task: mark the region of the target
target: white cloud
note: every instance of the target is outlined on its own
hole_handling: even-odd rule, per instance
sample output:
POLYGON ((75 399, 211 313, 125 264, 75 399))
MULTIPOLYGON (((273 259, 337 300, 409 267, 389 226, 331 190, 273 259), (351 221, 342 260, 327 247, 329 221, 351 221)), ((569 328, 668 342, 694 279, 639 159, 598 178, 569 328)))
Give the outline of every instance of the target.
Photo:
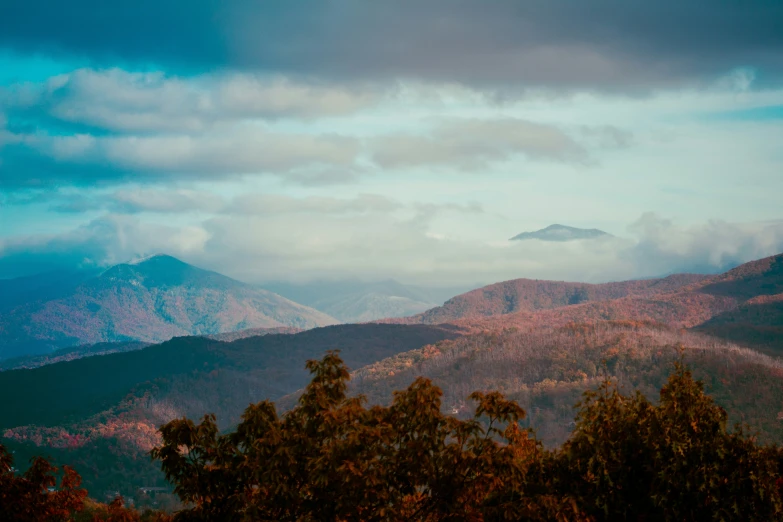
POLYGON ((189 189, 175 189, 163 190, 148 188, 127 188, 115 191, 108 197, 109 207, 118 212, 132 213, 143 212, 174 213, 197 212, 218 212, 224 209, 227 201, 222 196, 208 192, 189 189))
POLYGON ((131 72, 116 68, 104 70, 82 69, 50 78, 47 82, 17 84, 0 92, 0 104, 15 110, 33 110, 56 120, 121 132, 201 132, 223 122, 249 119, 310 118, 349 114, 375 103, 384 95, 383 89, 332 84, 248 73, 219 73, 188 78, 167 75, 162 72, 131 72))
POLYGON ((402 204, 380 195, 368 194, 362 194, 355 198, 316 197, 296 198, 287 196, 264 194, 250 194, 236 197, 225 212, 229 213, 255 215, 267 215, 271 216, 293 214, 325 215, 348 214, 386 213, 402 208, 402 204))
MULTIPOLYGON (((14 266, 14 257, 38 252, 41 256, 57 254, 93 259, 96 263, 121 262, 141 254, 164 252, 183 257, 187 261, 251 282, 332 278, 383 279, 393 277, 406 282, 437 284, 465 284, 488 283, 521 277, 596 282, 654 276, 683 271, 720 271, 736 264, 783 251, 783 222, 737 224, 714 222, 693 226, 681 226, 653 215, 645 215, 630 228, 635 237, 559 243, 532 241, 510 243, 494 236, 481 241, 444 234, 432 228, 432 216, 416 212, 414 208, 399 208, 392 202, 367 196, 343 201, 306 198, 296 202, 286 198, 265 200, 274 207, 268 214, 218 214, 196 224, 160 226, 127 216, 109 215, 63 236, 7 240, 0 254, 0 268, 14 266)), ((437 211, 455 217, 467 209, 444 207, 437 211)))
POLYGON ((104 168, 104 180, 134 178, 161 180, 177 177, 194 178, 218 178, 246 174, 270 173, 282 175, 313 167, 323 167, 352 169, 359 152, 359 143, 353 138, 335 135, 316 136, 307 134, 287 134, 271 131, 263 127, 249 124, 230 127, 219 132, 196 135, 116 136, 95 136, 80 134, 69 136, 36 135, 28 139, 28 144, 42 154, 60 162, 104 168))
POLYGON ((582 146, 557 127, 514 118, 493 119, 449 119, 438 121, 430 132, 422 135, 406 134, 383 136, 374 139, 371 145, 373 161, 383 168, 400 168, 426 166, 436 166, 470 170, 483 168, 493 163, 510 159, 518 155, 523 155, 529 158, 581 163, 587 162, 588 153, 582 146))

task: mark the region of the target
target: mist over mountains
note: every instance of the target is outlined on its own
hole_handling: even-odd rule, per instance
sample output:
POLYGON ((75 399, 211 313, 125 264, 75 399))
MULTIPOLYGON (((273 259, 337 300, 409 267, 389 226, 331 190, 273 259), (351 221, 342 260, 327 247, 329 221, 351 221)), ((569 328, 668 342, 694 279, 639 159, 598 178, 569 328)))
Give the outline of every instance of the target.
POLYGON ((384 318, 402 317, 416 314, 442 304, 448 299, 469 289, 464 287, 427 287, 402 284, 394 280, 389 280, 374 282, 363 282, 355 280, 337 281, 318 281, 304 284, 280 283, 262 285, 267 289, 291 300, 319 310, 343 322, 364 322, 384 318))

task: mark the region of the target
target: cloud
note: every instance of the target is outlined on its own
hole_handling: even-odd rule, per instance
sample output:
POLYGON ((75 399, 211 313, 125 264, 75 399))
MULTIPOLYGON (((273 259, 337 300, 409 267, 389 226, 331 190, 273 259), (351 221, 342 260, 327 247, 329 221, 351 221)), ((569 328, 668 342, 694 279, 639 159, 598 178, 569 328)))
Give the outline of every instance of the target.
POLYGON ((613 126, 577 126, 568 132, 554 125, 510 117, 416 117, 414 127, 399 122, 384 126, 382 117, 365 114, 350 120, 351 113, 381 99, 380 94, 315 83, 231 73, 187 79, 169 77, 161 73, 133 73, 117 69, 102 71, 82 69, 35 84, 14 84, 0 96, 0 105, 6 112, 5 129, 0 130, 0 187, 8 190, 117 185, 125 182, 152 183, 185 180, 220 180, 252 175, 274 175, 289 182, 304 185, 350 183, 374 169, 401 169, 428 167, 467 170, 481 169, 519 156, 531 159, 583 164, 591 163, 585 144, 597 148, 628 146, 631 133, 613 126), (310 124, 276 124, 275 118, 287 116, 320 118, 310 124), (341 114, 337 133, 323 116, 341 114))
POLYGON ((512 118, 497 119, 447 119, 437 122, 430 133, 423 135, 394 135, 375 138, 371 145, 373 161, 382 168, 404 168, 426 166, 452 167, 467 170, 481 169, 493 163, 506 160, 520 154, 532 159, 585 163, 588 159, 587 151, 558 127, 512 118))
POLYGON ((355 138, 336 135, 317 135, 273 132, 260 125, 243 124, 202 134, 155 135, 149 136, 97 136, 86 134, 59 136, 39 133, 19 137, 19 142, 2 148, 0 187, 17 188, 21 187, 36 188, 66 184, 79 185, 106 184, 127 181, 172 181, 176 179, 222 179, 253 174, 299 175, 310 172, 330 174, 334 170, 354 168, 360 145, 355 138))
POLYGON ((186 78, 167 75, 162 72, 131 72, 116 68, 102 70, 80 69, 50 78, 45 82, 14 84, 0 91, 0 103, 14 118, 34 122, 46 128, 59 127, 128 133, 195 132, 205 131, 221 123, 251 119, 310 118, 349 114, 376 103, 384 93, 384 89, 355 86, 349 87, 308 80, 295 81, 287 77, 233 72, 215 73, 186 78))
POLYGON ((102 267, 130 260, 136 256, 139 248, 146 252, 168 252, 183 257, 203 249, 210 236, 207 231, 197 226, 175 227, 146 223, 134 217, 109 214, 64 234, 20 237, 0 239, 0 274, 10 277, 61 269, 87 268, 102 267))
POLYGON ((121 189, 110 195, 108 199, 110 207, 114 212, 130 213, 147 212, 170 213, 212 212, 222 211, 226 205, 226 200, 221 196, 209 192, 187 189, 160 190, 147 188, 121 189))
MULTIPOLYGON (((684 271, 717 272, 743 262, 783 252, 783 222, 737 224, 717 221, 685 227, 647 213, 631 227, 634 238, 610 237, 598 240, 562 243, 528 242, 521 244, 490 237, 478 240, 445 235, 433 227, 433 214, 417 212, 415 207, 399 207, 393 202, 369 195, 341 200, 314 198, 266 200, 271 212, 264 214, 262 205, 253 213, 220 213, 186 226, 155 226, 131 216, 108 215, 74 231, 57 236, 13 238, 0 245, 0 274, 18 275, 33 266, 80 263, 103 264, 128 260, 138 255, 162 252, 180 256, 185 260, 249 282, 354 278, 377 280, 392 277, 406 282, 426 284, 463 284, 488 283, 520 277, 597 282, 655 276, 684 271)), ((444 206, 436 210, 442 214, 471 212, 471 206, 444 206)), ((484 214, 470 214, 470 220, 480 219, 484 214)))
POLYGON ((270 216, 292 214, 328 215, 347 214, 385 213, 401 209, 403 205, 386 197, 372 194, 362 194, 354 198, 314 197, 298 198, 280 195, 254 194, 236 197, 226 211, 227 213, 251 215, 266 215, 270 216))
POLYGON ((48 0, 32 0, 22 3, 4 3, 0 8, 0 46, 23 52, 43 52, 55 55, 84 56, 97 63, 130 62, 140 64, 156 63, 188 73, 221 68, 246 69, 335 78, 383 79, 414 78, 440 82, 458 82, 487 88, 543 86, 557 88, 637 89, 710 79, 737 66, 756 65, 772 81, 780 81, 783 64, 783 35, 779 29, 783 5, 774 1, 744 3, 701 0, 666 0, 659 2, 625 2, 618 0, 597 0, 592 2, 499 0, 488 5, 480 0, 402 0, 394 2, 368 2, 360 0, 328 0, 320 2, 217 2, 210 0, 153 2, 149 0, 107 5, 96 0, 76 0, 65 4, 48 0))
POLYGON ((747 261, 783 252, 783 220, 763 223, 728 223, 724 221, 712 220, 704 224, 688 226, 678 226, 673 222, 653 213, 646 213, 628 228, 639 239, 634 248, 624 253, 625 257, 643 272, 650 273, 685 272, 716 272, 725 270, 747 261))
POLYGON ((156 186, 129 186, 110 192, 88 195, 80 192, 66 191, 46 191, 11 193, 1 197, 0 203, 9 206, 24 206, 34 204, 46 204, 51 212, 75 214, 94 211, 107 212, 112 215, 129 214, 195 214, 205 216, 248 216, 283 217, 294 214, 310 216, 315 218, 344 215, 354 217, 370 214, 387 214, 400 212, 423 219, 429 219, 442 213, 480 214, 485 211, 479 203, 458 204, 454 203, 419 203, 405 204, 380 194, 362 193, 352 197, 311 196, 303 197, 294 197, 282 194, 260 193, 249 193, 228 197, 205 190, 156 186))

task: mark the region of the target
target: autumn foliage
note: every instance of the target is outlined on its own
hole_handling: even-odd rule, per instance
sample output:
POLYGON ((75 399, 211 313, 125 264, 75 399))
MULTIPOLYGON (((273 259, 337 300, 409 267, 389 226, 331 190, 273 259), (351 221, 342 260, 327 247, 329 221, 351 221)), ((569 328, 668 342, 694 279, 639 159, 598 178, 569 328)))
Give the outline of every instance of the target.
POLYGON ((760 444, 740 426, 728 430, 726 412, 714 403, 684 364, 678 363, 654 404, 639 392, 624 396, 610 379, 583 395, 571 437, 557 450, 544 449, 532 430, 520 427, 526 411, 497 392, 471 394, 475 409, 473 417, 464 421, 443 413, 440 389, 424 378, 417 379, 405 390, 396 392, 390 405, 366 407, 363 398, 347 396, 349 372, 336 352, 329 352, 322 360, 307 362, 312 378, 295 407, 281 416, 271 401, 250 405, 233 432, 220 433, 214 415, 206 415, 198 425, 185 417, 161 426, 162 444, 152 451, 185 507, 172 515, 127 509, 119 499, 107 505, 87 500, 78 475, 66 466, 58 485, 56 469, 44 459, 35 459, 25 474, 17 474, 7 451, 0 446, 0 520, 133 522, 142 520, 215 521, 495 521, 734 520, 783 521, 780 448, 760 444))
POLYGON ((441 413, 441 390, 422 377, 396 395, 389 406, 364 407, 362 398, 346 396, 349 373, 336 353, 330 353, 322 360, 307 363, 313 377, 296 406, 282 417, 268 400, 249 407, 233 433, 219 434, 214 416, 206 416, 198 425, 187 419, 175 420, 162 427, 163 444, 152 452, 188 508, 176 514, 176 520, 390 520, 444 521, 553 520, 783 520, 783 505, 778 487, 780 453, 777 447, 758 445, 740 429, 727 431, 725 412, 708 397, 686 367, 678 364, 655 405, 639 393, 625 397, 607 380, 595 391, 588 392, 580 405, 573 436, 559 450, 545 450, 531 431, 518 427, 526 412, 498 393, 474 393, 475 417, 462 421, 441 413))
POLYGON ((168 515, 149 511, 144 514, 126 507, 120 497, 106 505, 87 499, 88 491, 80 487, 82 478, 71 468, 65 465, 58 483, 58 468, 54 467, 47 459, 39 457, 33 459, 28 470, 19 475, 13 465, 13 458, 3 445, 0 445, 0 522, 19 522, 144 522, 149 521, 166 522, 171 519, 168 515))
POLYGON ((13 466, 12 456, 0 444, 0 519, 24 522, 39 522, 68 520, 72 513, 81 509, 87 491, 80 488, 81 479, 73 469, 65 466, 58 486, 57 475, 58 469, 52 466, 45 458, 35 458, 29 468, 23 475, 17 475, 13 466))

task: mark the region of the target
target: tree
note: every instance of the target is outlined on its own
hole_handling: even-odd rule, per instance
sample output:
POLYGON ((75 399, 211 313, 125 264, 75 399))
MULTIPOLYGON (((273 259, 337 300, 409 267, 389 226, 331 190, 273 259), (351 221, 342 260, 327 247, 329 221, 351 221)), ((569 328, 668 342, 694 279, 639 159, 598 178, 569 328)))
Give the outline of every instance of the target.
POLYGON ((556 498, 541 491, 526 495, 527 471, 544 453, 539 443, 516 423, 526 414, 519 406, 496 393, 471 395, 477 406, 474 420, 462 421, 441 414, 441 391, 425 378, 417 379, 406 391, 396 392, 391 406, 365 408, 361 397, 347 398, 348 372, 336 352, 329 352, 322 361, 309 361, 307 365, 313 376, 295 408, 279 418, 273 404, 266 401, 248 407, 234 433, 219 435, 214 416, 206 416, 198 425, 187 419, 175 420, 162 427, 163 444, 152 452, 183 502, 193 507, 176 514, 176 520, 360 520, 364 521, 517 520, 580 519, 575 503, 556 498))
POLYGON ((704 393, 702 382, 694 381, 691 372, 679 362, 661 391, 659 405, 653 405, 639 392, 624 397, 608 379, 597 391, 588 391, 580 405, 575 430, 561 450, 552 454, 549 460, 550 483, 559 493, 573 496, 585 510, 599 520, 704 520, 782 520, 783 505, 778 487, 780 452, 777 447, 757 446, 740 425, 732 433, 726 429, 727 413, 704 393))
POLYGON ((46 459, 39 457, 33 459, 29 468, 24 474, 18 475, 13 467, 13 457, 1 443, 0 445, 0 512, 6 520, 38 522, 68 520, 71 514, 81 509, 87 491, 80 488, 81 478, 72 468, 65 466, 60 482, 57 488, 57 469, 46 459))

